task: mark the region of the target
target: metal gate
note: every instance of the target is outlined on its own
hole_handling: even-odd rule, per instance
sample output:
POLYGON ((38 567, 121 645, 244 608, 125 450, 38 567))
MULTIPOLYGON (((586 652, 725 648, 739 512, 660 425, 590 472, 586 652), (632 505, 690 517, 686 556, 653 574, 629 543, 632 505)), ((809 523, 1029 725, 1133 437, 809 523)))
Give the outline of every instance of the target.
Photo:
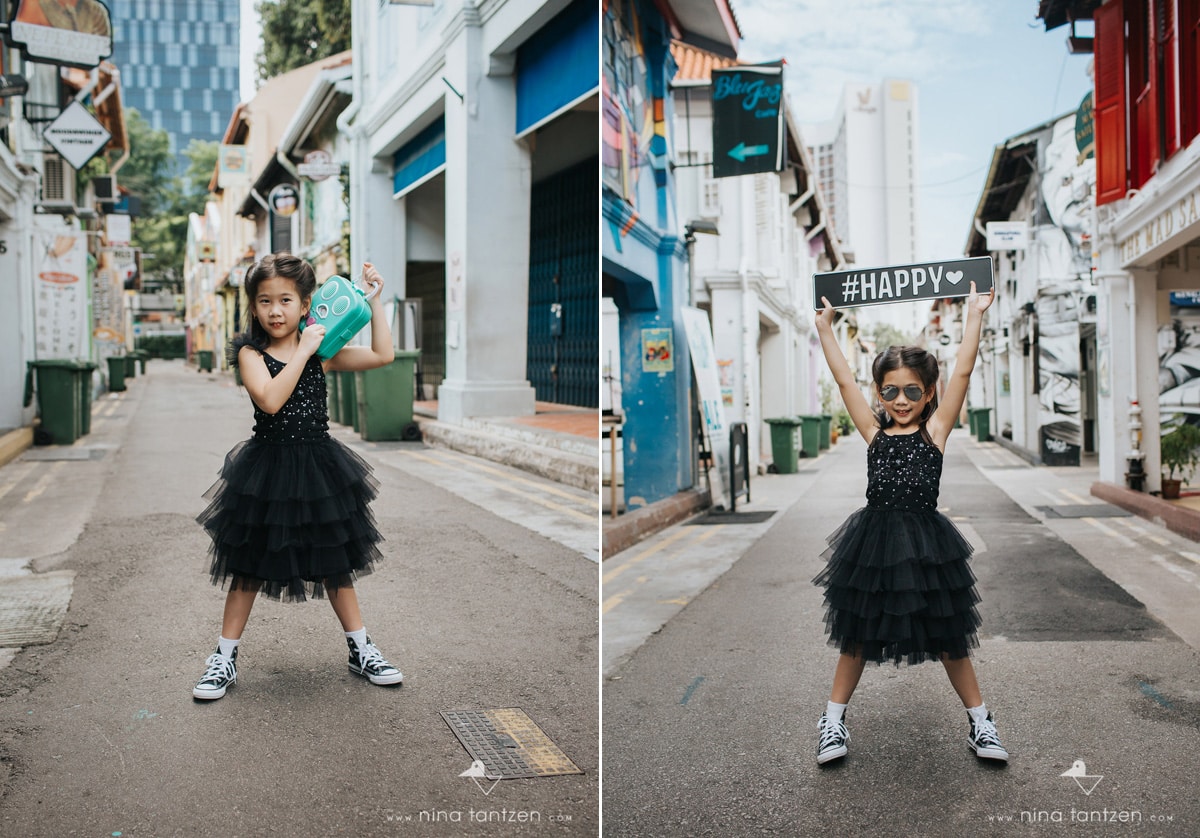
POLYGON ((535 388, 537 400, 586 407, 598 407, 599 371, 598 182, 598 159, 592 158, 533 185, 531 195, 529 303, 527 350, 527 378, 535 388))

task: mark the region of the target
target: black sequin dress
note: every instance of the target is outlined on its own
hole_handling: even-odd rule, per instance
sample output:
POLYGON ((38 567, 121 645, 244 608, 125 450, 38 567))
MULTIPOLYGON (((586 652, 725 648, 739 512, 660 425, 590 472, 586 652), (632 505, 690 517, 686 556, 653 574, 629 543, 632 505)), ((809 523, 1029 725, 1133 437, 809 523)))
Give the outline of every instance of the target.
POLYGON ((831 644, 850 654, 860 652, 867 661, 914 664, 942 657, 963 658, 978 644, 976 632, 980 624, 975 578, 967 564, 972 548, 952 522, 936 509, 943 457, 922 426, 918 432, 905 435, 877 432, 867 451, 868 473, 867 506, 854 512, 828 539, 827 567, 812 581, 825 588, 826 622, 831 644))
MULTIPOLYGON (((328 434, 325 378, 320 359, 310 356, 293 393, 277 414, 268 414, 255 405, 253 437, 236 445, 227 455, 218 480, 204 495, 212 502, 197 518, 211 536, 211 574, 214 585, 228 582, 233 589, 256 590, 272 598, 294 601, 323 597, 326 588, 350 587, 357 575, 368 573, 381 555, 376 545, 382 540, 369 507, 379 487, 365 460, 328 434)), ((275 378, 286 364, 263 352, 268 372, 275 378)))

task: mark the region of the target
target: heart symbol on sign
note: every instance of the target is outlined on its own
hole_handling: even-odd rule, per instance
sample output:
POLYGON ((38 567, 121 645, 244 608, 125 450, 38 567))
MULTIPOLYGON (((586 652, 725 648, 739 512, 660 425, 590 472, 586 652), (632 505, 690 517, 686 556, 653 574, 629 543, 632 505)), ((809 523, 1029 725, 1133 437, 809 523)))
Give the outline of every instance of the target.
POLYGON ((962 271, 951 271, 946 273, 946 279, 951 283, 956 285, 962 280, 964 275, 962 271))

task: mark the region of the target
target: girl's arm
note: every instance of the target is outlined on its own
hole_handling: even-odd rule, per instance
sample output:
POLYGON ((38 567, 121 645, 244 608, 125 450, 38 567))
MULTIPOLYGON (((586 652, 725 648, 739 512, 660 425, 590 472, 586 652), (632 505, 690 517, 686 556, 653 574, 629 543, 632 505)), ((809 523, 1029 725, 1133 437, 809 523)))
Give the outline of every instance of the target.
POLYGON ((272 378, 261 354, 248 345, 239 349, 238 364, 244 386, 256 405, 268 414, 276 414, 292 395, 309 358, 318 350, 325 333, 324 327, 315 325, 302 331, 299 343, 292 357, 277 376, 272 378))
POLYGON ((940 399, 937 410, 927 423, 927 429, 933 442, 943 451, 947 439, 959 415, 967 394, 970 378, 978 352, 984 313, 995 299, 995 287, 986 295, 979 295, 972 281, 966 307, 966 316, 962 340, 957 353, 954 368, 948 379, 945 390, 940 399))
POLYGON ((391 333, 382 299, 383 278, 371 263, 363 263, 363 277, 368 283, 379 286, 379 292, 371 300, 371 319, 370 324, 372 336, 370 347, 354 346, 345 346, 323 365, 326 370, 354 371, 373 369, 391 363, 395 356, 391 333))
POLYGON ((852 371, 844 356, 833 332, 832 326, 835 312, 827 298, 821 297, 824 307, 818 312, 815 322, 822 349, 831 372, 839 388, 843 402, 853 422, 864 439, 869 443, 878 429, 878 423, 875 415, 859 387, 852 371))

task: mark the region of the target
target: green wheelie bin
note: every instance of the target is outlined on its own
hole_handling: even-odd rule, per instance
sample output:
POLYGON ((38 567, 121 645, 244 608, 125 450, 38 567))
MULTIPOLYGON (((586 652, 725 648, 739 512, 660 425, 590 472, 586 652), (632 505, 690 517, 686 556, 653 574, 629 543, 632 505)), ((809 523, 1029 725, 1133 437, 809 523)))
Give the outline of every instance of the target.
POLYGON ((109 376, 108 389, 112 392, 126 391, 125 376, 126 363, 124 356, 109 356, 106 360, 109 376))
POLYGON ((79 388, 79 410, 80 436, 90 435, 91 425, 91 414, 93 390, 92 374, 99 366, 89 361, 78 361, 77 366, 77 376, 79 388))
POLYGON ((358 427, 362 439, 369 441, 419 440, 419 429, 413 421, 414 379, 415 364, 420 350, 397 351, 394 361, 382 367, 355 373, 358 427))
POLYGON ((784 474, 791 474, 796 473, 798 466, 797 428, 802 424, 798 417, 777 417, 764 420, 771 426, 771 447, 774 467, 777 473, 784 474))
POLYGON ((209 349, 201 349, 196 351, 197 359, 198 371, 213 372, 213 350, 209 349))
POLYGON ((801 425, 800 432, 802 457, 818 457, 821 446, 820 441, 821 429, 823 420, 821 415, 800 415, 801 425))
POLYGON ((352 427, 355 431, 359 431, 359 422, 357 414, 357 402, 355 373, 351 371, 338 371, 339 380, 338 389, 341 401, 341 423, 352 427))
MULTIPOLYGON (((79 362, 71 359, 47 359, 28 362, 30 372, 36 376, 40 424, 35 437, 39 444, 71 445, 80 437, 80 409, 79 362)), ((28 386, 26 404, 32 401, 28 386)))
POLYGON ((821 414, 821 420, 819 442, 819 450, 826 450, 830 448, 831 442, 832 418, 832 414, 821 414))

